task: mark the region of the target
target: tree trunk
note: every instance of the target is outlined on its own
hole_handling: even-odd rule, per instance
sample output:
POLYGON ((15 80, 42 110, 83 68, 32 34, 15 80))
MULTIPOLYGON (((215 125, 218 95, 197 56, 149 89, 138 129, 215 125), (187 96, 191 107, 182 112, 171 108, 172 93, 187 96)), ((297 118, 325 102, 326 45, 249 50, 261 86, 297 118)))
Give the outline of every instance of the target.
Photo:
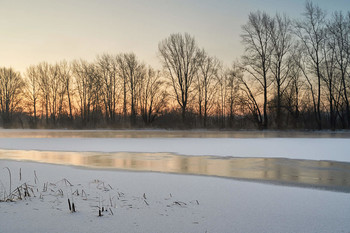
POLYGON ((276 114, 277 128, 280 129, 281 129, 281 99, 280 88, 280 84, 278 81, 277 86, 277 116, 276 114))

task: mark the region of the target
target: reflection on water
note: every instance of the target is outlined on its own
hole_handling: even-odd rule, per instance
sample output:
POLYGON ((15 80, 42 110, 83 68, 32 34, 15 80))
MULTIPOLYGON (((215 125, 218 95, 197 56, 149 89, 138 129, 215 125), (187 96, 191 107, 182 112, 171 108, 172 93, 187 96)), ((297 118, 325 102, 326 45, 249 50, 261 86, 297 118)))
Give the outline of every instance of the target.
POLYGON ((350 132, 348 131, 339 132, 321 131, 319 132, 309 131, 227 131, 205 130, 202 131, 198 130, 191 131, 181 130, 6 130, 2 129, 0 132, 0 138, 60 138, 64 137, 65 138, 273 138, 277 137, 308 138, 350 138, 350 132))
POLYGON ((170 173, 187 174, 203 175, 248 180, 270 182, 283 185, 291 185, 320 188, 337 191, 350 192, 350 163, 327 161, 295 160, 280 158, 243 158, 221 157, 199 156, 185 156, 168 153, 127 153, 123 152, 113 153, 81 152, 60 152, 28 151, 0 150, 0 159, 23 160, 47 163, 80 166, 104 169, 117 169, 137 171, 146 171, 170 173))

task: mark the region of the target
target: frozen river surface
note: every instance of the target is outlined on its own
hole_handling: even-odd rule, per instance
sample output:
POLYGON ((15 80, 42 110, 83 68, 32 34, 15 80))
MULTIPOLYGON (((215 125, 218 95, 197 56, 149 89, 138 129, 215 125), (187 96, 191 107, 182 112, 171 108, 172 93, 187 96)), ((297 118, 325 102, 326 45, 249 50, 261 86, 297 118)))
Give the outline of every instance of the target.
POLYGON ((0 150, 0 159, 26 161, 84 167, 98 169, 121 170, 151 172, 170 173, 190 175, 195 175, 212 176, 250 181, 274 183, 273 184, 325 189, 333 191, 350 192, 350 163, 343 162, 323 161, 277 158, 242 158, 226 157, 204 156, 191 156, 179 155, 171 153, 143 153, 121 152, 108 153, 94 152, 78 152, 44 151, 6 150, 0 150))
POLYGON ((0 130, 0 158, 7 159, 79 166, 103 169, 109 169, 201 175, 259 181, 290 185, 315 187, 350 192, 350 140, 348 132, 281 132, 239 131, 235 132, 227 131, 177 131, 157 130, 153 131, 143 130, 123 130, 119 131, 109 130, 90 130, 86 131, 54 130, 0 130))

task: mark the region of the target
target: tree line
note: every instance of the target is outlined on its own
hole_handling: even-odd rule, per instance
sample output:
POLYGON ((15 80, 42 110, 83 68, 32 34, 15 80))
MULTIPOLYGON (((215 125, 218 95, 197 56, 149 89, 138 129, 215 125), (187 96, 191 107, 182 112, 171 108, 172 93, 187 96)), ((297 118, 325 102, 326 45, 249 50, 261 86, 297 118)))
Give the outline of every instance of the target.
POLYGON ((7 127, 52 128, 62 127, 77 128, 118 128, 141 127, 176 128, 286 129, 348 129, 350 125, 349 89, 350 85, 350 12, 335 11, 330 14, 311 2, 307 2, 302 16, 297 19, 291 19, 285 14, 270 15, 262 11, 250 12, 247 23, 242 26, 241 37, 245 51, 242 57, 233 63, 231 67, 225 67, 219 59, 208 54, 190 34, 172 34, 158 43, 158 51, 163 70, 157 70, 139 60, 134 53, 106 54, 99 55, 92 63, 82 59, 69 62, 61 61, 54 64, 43 62, 28 67, 23 75, 11 68, 0 68, 0 102, 1 126, 7 127))

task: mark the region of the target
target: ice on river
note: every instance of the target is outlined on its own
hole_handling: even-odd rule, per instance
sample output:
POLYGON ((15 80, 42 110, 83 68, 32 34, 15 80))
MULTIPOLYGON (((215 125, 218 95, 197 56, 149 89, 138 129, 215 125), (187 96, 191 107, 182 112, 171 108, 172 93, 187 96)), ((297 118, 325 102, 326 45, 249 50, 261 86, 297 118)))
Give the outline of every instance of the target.
POLYGON ((248 157, 265 157, 270 158, 275 157, 279 157, 295 159, 326 160, 350 162, 350 138, 0 138, 0 149, 31 150, 56 151, 77 151, 112 152, 168 152, 186 155, 198 155, 248 157))

